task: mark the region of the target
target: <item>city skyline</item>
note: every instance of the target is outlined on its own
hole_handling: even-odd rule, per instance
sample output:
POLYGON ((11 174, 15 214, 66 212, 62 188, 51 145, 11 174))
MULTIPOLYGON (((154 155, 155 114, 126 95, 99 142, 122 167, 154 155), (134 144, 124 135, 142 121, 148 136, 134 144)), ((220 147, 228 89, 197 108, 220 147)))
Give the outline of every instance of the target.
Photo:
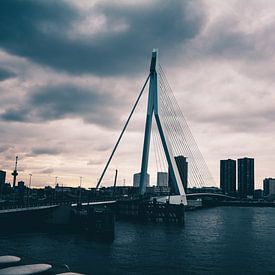
MULTIPOLYGON (((54 2, 10 1, 1 1, 0 6, 0 61, 0 125, 1 129, 0 150, 0 170, 7 170, 7 179, 11 182, 11 173, 14 167, 15 156, 19 154, 18 179, 28 181, 28 174, 33 173, 33 184, 54 184, 56 175, 64 184, 77 186, 82 175, 84 187, 94 187, 131 108, 148 73, 152 47, 158 47, 160 54, 160 59, 174 93, 215 180, 215 186, 219 186, 219 160, 227 158, 237 159, 245 156, 255 158, 255 188, 262 188, 263 178, 275 177, 275 162, 273 137, 275 133, 274 117, 273 72, 273 32, 275 3, 262 4, 253 0, 248 7, 242 2, 221 3, 216 1, 175 1, 173 5, 156 1, 149 3, 143 1, 136 4, 117 2, 84 1, 80 3, 69 1, 54 2), (21 12, 29 14, 29 20, 25 20, 21 12), (265 44, 260 43, 264 37, 265 44), (23 28, 19 31, 18 24, 23 28), (150 23, 155 18, 157 22, 150 23)), ((115 167, 119 170, 119 183, 131 183, 133 174, 139 173, 145 117, 146 93, 129 129, 105 179, 105 183, 113 181, 115 167)), ((156 167, 152 158, 149 173, 156 176, 156 167)))

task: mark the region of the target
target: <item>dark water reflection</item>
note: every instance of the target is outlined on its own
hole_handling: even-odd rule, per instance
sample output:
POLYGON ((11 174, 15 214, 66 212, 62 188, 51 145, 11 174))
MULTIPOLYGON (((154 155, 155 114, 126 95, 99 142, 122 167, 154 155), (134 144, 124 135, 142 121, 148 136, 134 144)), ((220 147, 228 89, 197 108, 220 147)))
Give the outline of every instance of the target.
POLYGON ((0 235, 0 254, 7 253, 26 257, 27 259, 33 257, 39 261, 62 264, 66 263, 75 271, 93 275, 104 274, 206 274, 275 274, 275 208, 257 208, 221 207, 186 213, 186 223, 184 228, 172 226, 135 224, 120 222, 116 224, 116 237, 114 242, 110 244, 91 241, 84 237, 77 234, 43 233, 0 235))

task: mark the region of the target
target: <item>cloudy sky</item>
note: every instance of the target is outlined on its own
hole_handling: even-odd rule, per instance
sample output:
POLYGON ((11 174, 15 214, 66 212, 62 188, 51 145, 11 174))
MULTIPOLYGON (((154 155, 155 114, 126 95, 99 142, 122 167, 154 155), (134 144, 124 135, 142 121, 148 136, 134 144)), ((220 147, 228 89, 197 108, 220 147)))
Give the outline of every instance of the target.
MULTIPOLYGON (((29 172, 33 174, 33 185, 53 184, 57 175, 61 184, 78 186, 80 176, 84 177, 83 184, 87 187, 95 186, 105 163, 133 104, 148 74, 152 48, 159 48, 160 62, 165 71, 175 95, 202 152, 217 185, 219 184, 219 160, 224 158, 255 157, 256 186, 261 187, 263 177, 275 177, 275 95, 273 91, 275 83, 275 2, 271 0, 256 1, 233 0, 229 1, 211 0, 139 1, 80 1, 74 0, 54 1, 0 0, 0 169, 7 170, 11 179, 10 173, 13 168, 15 156, 19 156, 19 179, 27 181, 29 172)), ((146 94, 141 102, 103 183, 106 187, 113 179, 115 167, 119 169, 119 184, 131 184, 133 172, 139 172, 146 105, 146 94)))

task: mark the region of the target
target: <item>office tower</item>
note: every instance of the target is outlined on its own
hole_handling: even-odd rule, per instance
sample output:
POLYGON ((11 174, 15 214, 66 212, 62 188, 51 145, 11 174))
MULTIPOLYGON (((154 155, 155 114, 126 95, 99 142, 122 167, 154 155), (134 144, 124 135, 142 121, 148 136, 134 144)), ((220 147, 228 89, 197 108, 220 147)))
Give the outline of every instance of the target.
POLYGON ((238 159, 238 191, 241 198, 243 198, 252 197, 254 193, 254 159, 245 157, 246 158, 238 159))
POLYGON ((220 160, 220 187, 223 193, 226 194, 232 194, 236 193, 236 161, 231 159, 226 159, 228 160, 220 160))
POLYGON ((157 186, 160 187, 168 187, 168 173, 166 172, 157 172, 157 186))
POLYGON ((6 172, 1 170, 0 171, 0 186, 5 184, 6 180, 6 172))
POLYGON ((19 181, 18 184, 18 188, 23 190, 25 187, 25 182, 23 181, 19 181))
POLYGON ((263 196, 268 196, 269 194, 269 178, 265 178, 263 181, 263 196))
MULTIPOLYGON (((176 162, 179 173, 183 186, 184 189, 187 194, 188 176, 188 165, 187 158, 181 155, 175 157, 175 162, 176 162)), ((174 186, 172 182, 172 179, 170 175, 171 174, 170 169, 170 167, 169 167, 168 171, 169 177, 169 179, 168 184, 171 190, 171 193, 175 193, 174 186)))
MULTIPOLYGON (((141 173, 137 173, 133 175, 133 186, 135 187, 139 187, 140 183, 141 173)), ((146 176, 146 187, 149 187, 150 185, 150 176, 148 173, 146 176)))
POLYGON ((263 195, 265 196, 274 195, 275 193, 275 179, 273 178, 265 178, 263 181, 263 195))
POLYGON ((269 196, 274 196, 275 194, 275 179, 270 179, 269 184, 269 196))

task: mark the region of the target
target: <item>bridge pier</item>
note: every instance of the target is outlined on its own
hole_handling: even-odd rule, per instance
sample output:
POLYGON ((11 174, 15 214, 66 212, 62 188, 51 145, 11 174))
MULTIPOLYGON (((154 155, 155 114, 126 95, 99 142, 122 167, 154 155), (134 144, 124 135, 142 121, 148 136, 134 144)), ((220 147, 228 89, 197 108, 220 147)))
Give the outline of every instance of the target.
POLYGON ((151 201, 140 199, 134 199, 130 200, 122 200, 117 202, 117 206, 116 211, 118 219, 124 219, 137 221, 159 223, 171 224, 175 224, 184 225, 185 210, 185 206, 183 204, 177 205, 166 203, 160 203, 155 200, 151 201))

